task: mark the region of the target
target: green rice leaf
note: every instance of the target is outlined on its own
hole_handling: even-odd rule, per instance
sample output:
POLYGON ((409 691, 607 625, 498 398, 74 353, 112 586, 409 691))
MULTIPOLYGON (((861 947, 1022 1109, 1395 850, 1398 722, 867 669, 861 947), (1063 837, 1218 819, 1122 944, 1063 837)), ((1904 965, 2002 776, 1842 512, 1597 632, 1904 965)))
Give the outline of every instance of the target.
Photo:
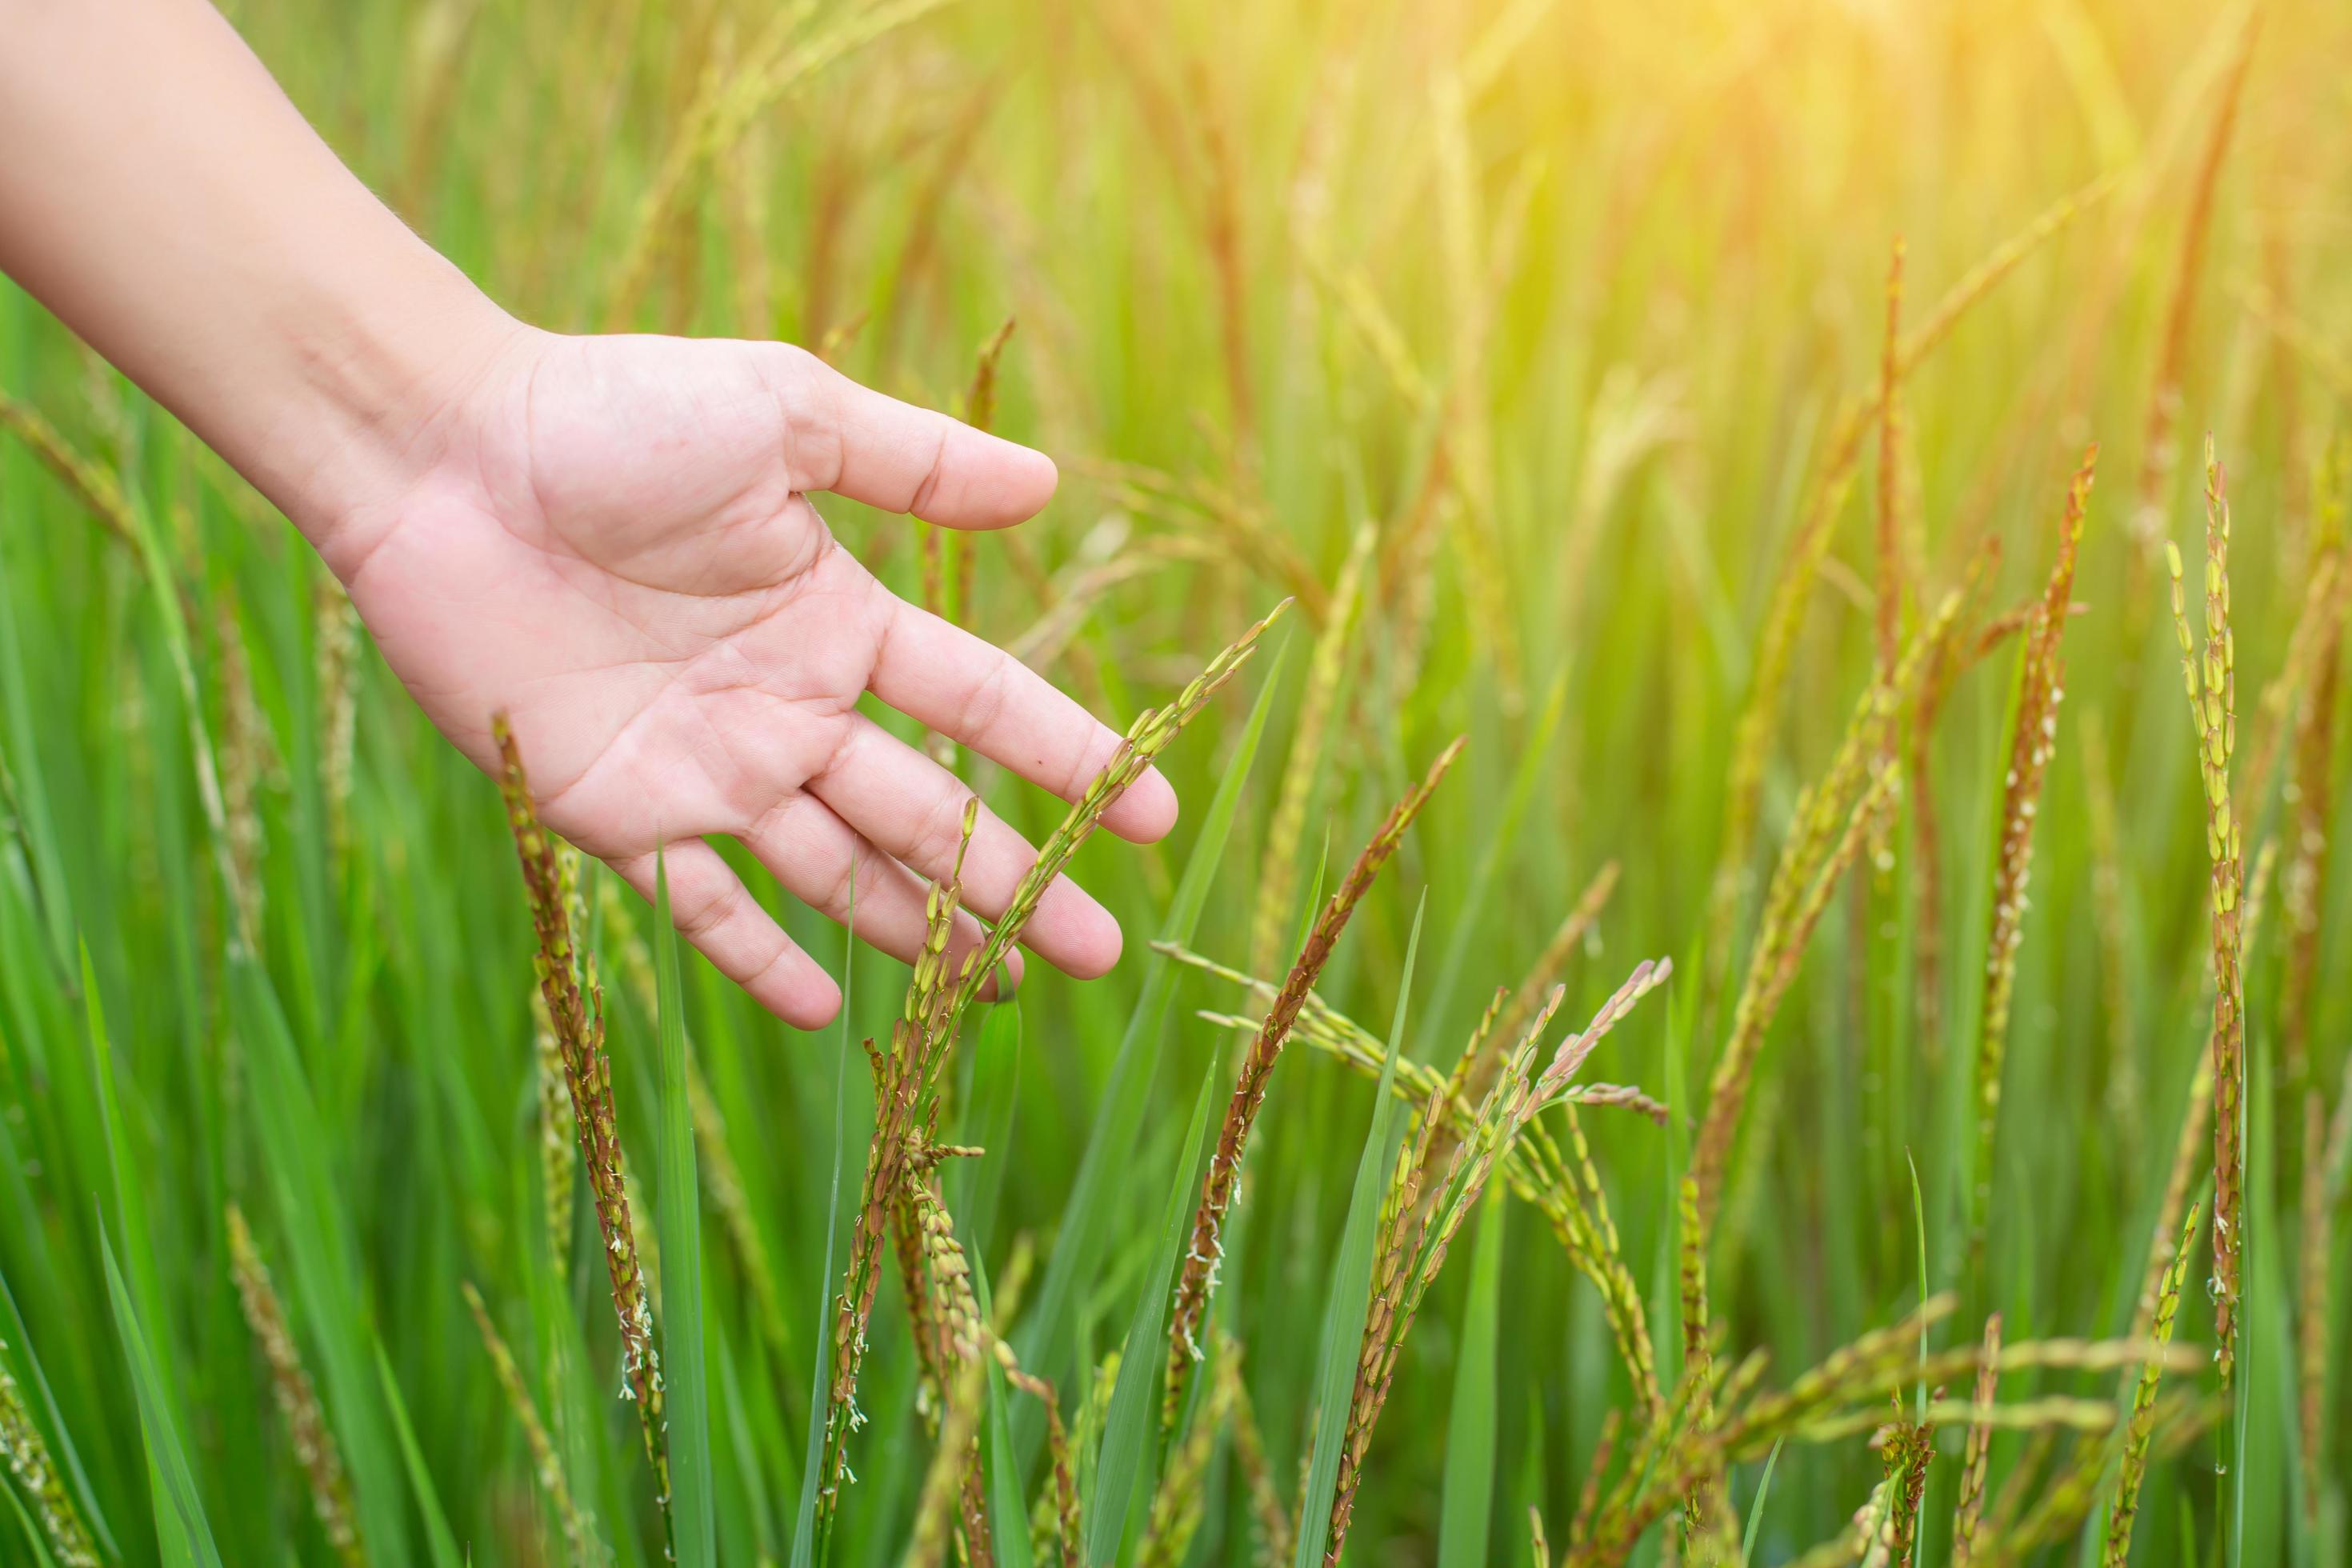
POLYGON ((374 1347, 375 1363, 391 1424, 411 1485, 412 1493, 422 1518, 433 1568, 460 1568, 460 1554, 383 1346, 380 1342, 374 1347))
POLYGON ((1755 1545, 1779 1455, 1786 1439, 1785 1436, 1775 1440, 1759 1480, 1757 1490, 1751 1501, 1742 1537, 1741 1562, 1743 1565, 1753 1563, 1755 1545))
POLYGON ((687 1050, 675 930, 671 920, 666 858, 657 850, 655 946, 659 1044, 660 1126, 657 1145, 665 1356, 666 1431, 670 1468, 671 1506, 677 1561, 686 1568, 711 1568, 717 1559, 704 1330, 698 1180, 688 1084, 687 1050))
POLYGON ((1487 1563, 1496 1464, 1500 1289, 1507 1220, 1506 1194, 1500 1185, 1491 1188, 1481 1205, 1447 1428, 1437 1556, 1438 1568, 1480 1568, 1487 1563))
POLYGON ((129 1368, 139 1410, 155 1507, 159 1551, 167 1568, 193 1564, 204 1568, 221 1568, 221 1563, 154 1357, 130 1290, 124 1282, 110 1237, 100 1219, 100 1239, 108 1287, 117 1331, 129 1368))
POLYGON ((810 1389, 810 1414, 791 1557, 792 1568, 810 1568, 826 1557, 825 1543, 818 1539, 817 1506, 824 1460, 824 1436, 831 1365, 834 1280, 838 1240, 846 1081, 851 1060, 856 943, 856 855, 853 848, 846 915, 843 924, 844 958, 839 1044, 836 1061, 830 1176, 826 1205, 825 1243, 812 1353, 814 1362, 810 1389))
POLYGON ((1160 1237, 1122 1346, 1121 1358, 1098 1451, 1094 1506, 1088 1530, 1088 1562, 1101 1566, 1115 1563, 1139 1476, 1148 1484, 1156 1467, 1144 1462, 1157 1434, 1156 1409, 1166 1357, 1162 1343, 1174 1270, 1188 1239, 1189 1220, 1224 1055, 1221 1048, 1213 1052, 1202 1082, 1163 1213, 1160 1237))

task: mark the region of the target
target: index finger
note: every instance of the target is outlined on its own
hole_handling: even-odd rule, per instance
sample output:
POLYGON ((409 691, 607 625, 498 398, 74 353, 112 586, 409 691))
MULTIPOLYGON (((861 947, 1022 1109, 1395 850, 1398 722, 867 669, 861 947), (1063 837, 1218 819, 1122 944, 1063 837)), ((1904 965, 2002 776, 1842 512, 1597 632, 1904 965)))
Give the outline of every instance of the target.
MULTIPOLYGON (((1066 800, 1076 801, 1120 745, 1122 737, 1041 676, 989 642, 892 595, 871 683, 876 697, 932 729, 950 736, 1066 800)), ((1103 816, 1104 825, 1121 837, 1139 843, 1155 842, 1174 826, 1179 806, 1174 790, 1155 767, 1138 778, 1103 816)))

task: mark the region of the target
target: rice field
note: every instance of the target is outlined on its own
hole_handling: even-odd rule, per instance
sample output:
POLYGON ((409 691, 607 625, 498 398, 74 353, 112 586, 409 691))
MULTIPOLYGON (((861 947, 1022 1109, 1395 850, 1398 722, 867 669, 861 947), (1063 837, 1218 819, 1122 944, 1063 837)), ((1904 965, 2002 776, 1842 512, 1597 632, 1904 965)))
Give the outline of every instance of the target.
POLYGON ((1013 650, 1129 737, 1073 807, 872 705, 1044 849, 1027 894, 1064 868, 1120 917, 1124 957, 1084 984, 1033 961, 1013 1001, 982 999, 1025 905, 966 963, 945 946, 961 889, 935 886, 915 966, 852 945, 730 845, 729 858, 847 993, 839 1024, 803 1034, 761 1013, 611 873, 540 826, 516 738, 488 779, 431 730, 299 536, 195 440, 5 281, 0 291, 0 1563, 751 1564, 2265 1564, 2346 1563, 2352 1421, 2352 913, 2344 675, 2352 468, 2351 12, 2298 4, 1310 0, 1247 8, 1097 0, 237 2, 232 20, 362 177, 511 310, 549 328, 788 339, 866 383, 1051 452, 1059 495, 1021 530, 964 535, 824 499, 826 521, 887 584, 1013 650), (1154 761, 1183 797, 1176 833, 1141 850, 1091 835, 1124 785, 1154 761))

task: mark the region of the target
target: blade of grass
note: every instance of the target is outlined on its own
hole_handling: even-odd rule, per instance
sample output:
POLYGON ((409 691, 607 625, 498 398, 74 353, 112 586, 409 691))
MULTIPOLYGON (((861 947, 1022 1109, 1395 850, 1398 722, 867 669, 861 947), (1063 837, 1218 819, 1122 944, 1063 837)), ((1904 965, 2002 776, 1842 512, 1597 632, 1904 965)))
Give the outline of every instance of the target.
POLYGON ((1450 939, 1430 994, 1423 1024, 1413 1055, 1416 1060, 1429 1060, 1439 1033, 1447 1026, 1447 1011, 1472 944, 1483 927, 1476 914, 1496 906, 1492 889, 1505 858, 1517 841, 1518 826, 1540 782, 1555 774, 1549 763, 1552 744, 1564 712, 1570 668, 1564 661, 1548 691, 1532 732, 1523 748, 1502 814, 1494 827, 1460 909, 1469 912, 1460 919, 1450 939))
POLYGON ((813 1568, 818 1558, 817 1509, 826 1415, 825 1391, 830 1369, 830 1331, 833 1319, 832 1282, 835 1269, 839 1227, 846 1082, 853 1034, 856 865, 853 848, 847 910, 843 927, 842 1005, 835 1076, 830 1178, 826 1204, 825 1244, 814 1345, 809 1425, 791 1557, 792 1568, 813 1568))
POLYGON ((1115 1563, 1139 1478, 1148 1479, 1156 1466, 1144 1463, 1155 1435, 1161 1346, 1171 1287, 1179 1255, 1186 1242, 1189 1213, 1199 1173, 1224 1052, 1220 1048, 1211 1053, 1165 1207, 1160 1240, 1128 1331, 1097 1456, 1094 1512, 1089 1522, 1088 1561, 1099 1566, 1115 1563))
POLYGON ((1375 1237, 1389 1164, 1396 1066, 1403 1047, 1412 985, 1426 906, 1425 892, 1413 920, 1381 1080, 1327 1294, 1316 1383, 1317 1427, 1311 1464, 1301 1495, 1294 1568, 1322 1568, 1347 1425, 1346 1415, 1368 1312, 1375 1237))
POLYGON ((677 1561, 687 1568, 709 1568, 716 1563, 715 1520, 704 1340, 699 1200, 696 1150, 689 1105, 682 995, 665 858, 657 850, 655 939, 660 1069, 660 1127, 657 1146, 666 1363, 666 1409, 677 1561))
MULTIPOLYGON (((1160 1041, 1178 979, 1174 963, 1156 951, 1147 961, 1142 985, 1104 1087, 1066 1213, 1034 1307, 1015 1342, 1022 1364, 1054 1379, 1068 1351, 1071 1314, 1081 1288, 1096 1279, 1111 1217, 1110 1199, 1120 1184, 1108 1178, 1117 1163, 1129 1158, 1143 1118, 1160 1041)), ((1278 686, 1287 644, 1278 647, 1264 676, 1257 699, 1192 852, 1162 929, 1162 940, 1190 945, 1232 829, 1278 686)), ((1025 1403, 1014 1414, 1014 1432, 1024 1471, 1043 1436, 1044 1415, 1025 1403)))
POLYGON ((252 955, 231 952, 229 1016, 251 1056, 251 1108, 260 1176, 267 1181, 290 1268, 292 1318, 316 1351, 323 1403, 341 1449, 358 1508, 362 1538, 378 1562, 409 1562, 405 1510, 397 1500, 405 1489, 397 1480, 363 1338, 369 1320, 357 1221, 329 1133, 333 1120, 321 1115, 270 978, 252 955))
POLYGON ((1786 1439, 1785 1436, 1775 1440, 1759 1480, 1757 1490, 1752 1500, 1743 1531, 1740 1561, 1743 1567, 1753 1563, 1755 1545, 1778 1458, 1786 1439))
POLYGON ((374 1346, 375 1363, 393 1431, 410 1480, 414 1500, 423 1520, 432 1568, 460 1568, 462 1560, 390 1365, 380 1340, 374 1346))
POLYGON ((33 1552, 32 1562, 36 1568, 56 1568, 55 1562, 41 1537, 39 1531, 13 1488, 0 1488, 0 1494, 6 1497, 33 1552))
POLYGON ((167 1568, 189 1564, 222 1568, 220 1559, 165 1393, 163 1381, 131 1292, 124 1280, 102 1217, 100 1222, 101 1249, 113 1315, 139 1408, 151 1479, 156 1494, 155 1517, 159 1551, 167 1568))
POLYGON ((1437 1568, 1478 1568, 1487 1561, 1496 1462, 1500 1288, 1507 1215, 1505 1190, 1499 1184, 1487 1194, 1480 1215, 1448 1422, 1438 1541, 1437 1568))

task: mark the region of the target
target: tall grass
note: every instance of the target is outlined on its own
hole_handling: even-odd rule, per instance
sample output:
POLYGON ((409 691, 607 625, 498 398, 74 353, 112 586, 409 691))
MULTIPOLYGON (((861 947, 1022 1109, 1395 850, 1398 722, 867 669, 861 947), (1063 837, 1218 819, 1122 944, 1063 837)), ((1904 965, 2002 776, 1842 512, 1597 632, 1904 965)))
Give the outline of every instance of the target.
MULTIPOLYGON (((1039 522, 966 538, 829 503, 837 534, 895 590, 1021 652, 1131 739, 1076 812, 942 746, 974 796, 1048 851, 971 970, 848 953, 843 1035, 795 1036, 660 937, 653 910, 535 825, 520 734, 500 794, 429 733, 313 559, 239 480, 12 289, 0 289, 0 1563, 932 1563, 1526 1562, 1567 1563, 2328 1563, 2347 1521, 2346 1204, 2352 1166, 2352 880, 2344 878, 2348 295, 2337 7, 2075 0, 2037 7, 1398 1, 1251 8, 885 0, 824 5, 236 0, 233 17, 361 174, 508 303, 542 323, 793 338, 859 378, 1051 450, 1066 481, 1039 522), (1086 882, 1129 933, 1118 969, 1083 986, 1034 965, 1012 1007, 980 994, 1054 870, 1086 882), (1185 819, 1163 847, 1098 844, 1091 820, 1146 760, 1180 786, 1185 819), (2179 578, 2185 650, 2167 647, 2161 543, 2205 531, 2179 578), (2173 449, 2202 431, 2232 460, 2207 510, 2173 449), (1297 647, 1243 663, 1260 615, 1289 597, 1297 647)), ((726 847, 807 952, 846 950, 726 847)))

